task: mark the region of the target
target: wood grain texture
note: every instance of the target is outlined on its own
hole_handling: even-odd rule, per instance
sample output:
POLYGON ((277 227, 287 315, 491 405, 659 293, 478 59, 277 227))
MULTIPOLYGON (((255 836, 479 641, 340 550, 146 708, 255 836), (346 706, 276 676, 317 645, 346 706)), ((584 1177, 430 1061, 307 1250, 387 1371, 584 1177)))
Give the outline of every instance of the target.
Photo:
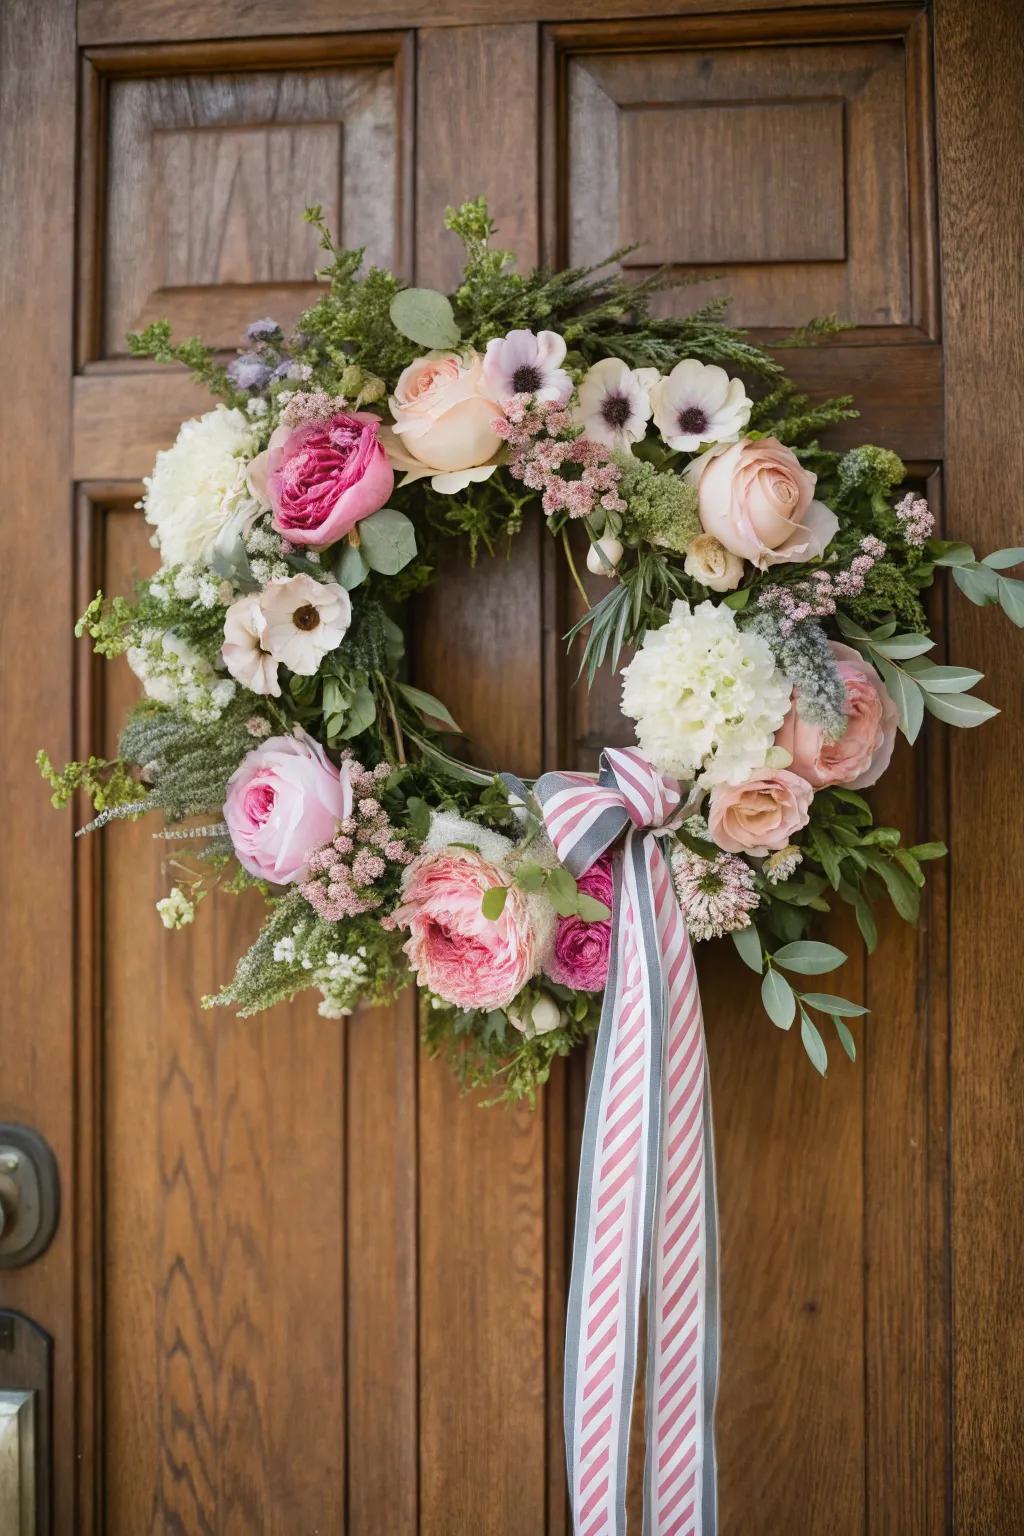
MULTIPOLYGON (((477 1101, 461 1098, 446 1065, 424 1061, 420 1070, 420 1530, 424 1536, 504 1536, 547 1529, 548 1459, 560 1457, 559 1447, 547 1444, 547 1347, 545 1273, 548 1221, 562 1222, 564 1210, 548 1210, 545 1193, 545 1117, 541 1110, 482 1111, 477 1101)), ((534 27, 423 31, 418 42, 418 164, 416 272, 419 283, 449 287, 458 273, 458 244, 440 226, 445 205, 482 192, 488 196, 502 236, 526 264, 537 259, 536 182, 537 57, 534 27)), ((543 680, 541 641, 540 530, 536 525, 517 538, 510 559, 482 560, 475 570, 453 560, 441 587, 422 604, 416 631, 415 672, 424 679, 445 679, 445 697, 485 763, 532 775, 541 769, 543 680)))
MULTIPOLYGON (((1023 836, 1017 804, 1024 733, 1018 637, 999 616, 956 603, 949 628, 954 654, 985 671, 984 696, 1005 710, 984 732, 955 733, 952 745, 952 905, 951 909, 952 1169, 953 1400, 955 1419, 954 1516, 964 1535, 1019 1530, 1024 1524, 1024 1273, 1020 1261, 1024 1232, 1024 1062, 1019 1038, 1024 1009, 1024 961, 1020 930, 1023 836)), ((1024 450, 1018 428, 1024 396, 1018 341, 1024 322, 1024 282, 1019 259, 1024 236, 1024 114, 1020 86, 1024 65, 1024 14, 1012 0, 997 0, 982 9, 964 0, 938 0, 935 12, 947 393, 947 487, 950 523, 982 549, 1021 542, 1024 450)))
MULTIPOLYGON (((387 0, 381 8, 369 11, 356 0, 307 0, 299 10, 290 0, 201 0, 135 0, 129 12, 122 0, 79 0, 79 29, 81 41, 90 44, 160 41, 178 38, 200 39, 358 31, 387 26, 453 26, 550 20, 552 8, 546 0, 513 0, 499 7, 494 0, 449 0, 435 5, 431 0, 387 0)), ((792 0, 647 0, 645 15, 702 15, 719 12, 769 12, 788 9, 792 0)), ((560 18, 630 18, 638 11, 634 0, 562 0, 557 9, 560 18)), ((835 0, 808 0, 809 28, 813 28, 815 12, 830 13, 835 0)), ((873 0, 852 0, 846 9, 854 13, 873 0)))
MULTIPOLYGON (((310 1000, 248 1020, 201 1008, 201 996, 217 988, 256 929, 261 902, 211 897, 194 928, 168 935, 153 919, 153 904, 191 861, 181 844, 154 842, 151 826, 120 824, 104 845, 104 1019, 106 1528, 115 1532, 223 1536, 339 1528, 343 1519, 345 1475, 344 1250, 344 1028, 320 1018, 310 1000)), ((107 590, 128 590, 135 573, 152 569, 154 558, 140 514, 128 509, 108 512, 103 578, 107 590)), ((137 694, 137 684, 122 664, 104 668, 106 716, 112 733, 137 694)))
POLYGON ((34 1125, 52 1145, 63 1183, 62 1216, 53 1244, 30 1268, 0 1274, 0 1306, 21 1310, 55 1339, 54 1402, 55 1523, 59 1531, 70 1531, 76 1476, 76 1344, 74 1330, 76 1262, 88 1269, 90 1232, 78 1244, 75 1172, 74 918, 71 827, 56 817, 32 759, 38 743, 62 761, 71 749, 69 616, 74 582, 69 482, 70 432, 67 385, 71 365, 72 263, 75 143, 71 102, 75 90, 74 9, 62 0, 15 1, 0 8, 0 305, 9 355, 18 358, 18 386, 9 390, 0 414, 0 448, 8 465, 3 503, 0 569, 0 694, 7 752, 0 801, 5 833, 0 872, 0 911, 4 934, 4 1002, 0 1017, 0 1117, 34 1125), (45 549, 47 600, 40 602, 40 551, 45 549), (40 172, 45 165, 46 196, 40 198, 40 172))

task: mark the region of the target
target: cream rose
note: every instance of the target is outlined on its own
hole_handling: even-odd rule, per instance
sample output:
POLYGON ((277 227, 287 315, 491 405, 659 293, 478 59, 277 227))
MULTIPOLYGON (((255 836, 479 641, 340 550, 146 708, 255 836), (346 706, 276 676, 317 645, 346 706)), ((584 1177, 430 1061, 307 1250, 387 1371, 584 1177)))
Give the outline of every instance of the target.
POLYGON ((711 790, 707 817, 710 834, 717 846, 730 853, 763 856, 786 847, 795 832, 807 825, 813 792, 811 785, 793 771, 763 769, 756 772, 740 785, 718 784, 711 790))
POLYGON ((406 470, 405 483, 430 474, 443 482, 434 488, 449 491, 463 488, 471 480, 483 479, 492 472, 502 443, 494 428, 494 421, 502 415, 501 407, 491 398, 484 381, 482 357, 473 350, 462 353, 432 353, 411 363, 401 374, 389 403, 394 420, 393 430, 385 436, 386 445, 394 467, 406 470))
POLYGON ((705 532, 715 536, 727 550, 763 570, 776 563, 801 562, 821 556, 838 529, 838 520, 831 510, 813 497, 817 477, 803 467, 790 449, 774 438, 755 440, 744 439, 732 445, 714 448, 691 463, 686 474, 697 484, 700 520, 705 532))
POLYGON ((791 755, 790 768, 817 789, 836 784, 859 790, 875 784, 892 759, 899 712, 873 667, 853 648, 834 641, 831 646, 845 690, 846 730, 837 740, 828 736, 820 727, 800 717, 795 698, 774 742, 791 755))
POLYGON ((685 573, 711 590, 721 592, 735 590, 743 576, 743 563, 741 559, 725 547, 719 539, 712 534, 704 533, 696 537, 688 546, 684 566, 685 573))

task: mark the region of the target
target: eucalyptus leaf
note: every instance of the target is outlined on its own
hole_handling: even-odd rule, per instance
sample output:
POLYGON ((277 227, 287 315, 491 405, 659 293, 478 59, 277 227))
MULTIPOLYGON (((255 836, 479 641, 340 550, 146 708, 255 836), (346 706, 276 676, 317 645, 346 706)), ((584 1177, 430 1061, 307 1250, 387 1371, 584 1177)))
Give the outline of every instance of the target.
POLYGON ((1000 577, 998 583, 999 601, 1007 617, 1018 627, 1024 627, 1024 581, 1000 577))
POLYGON ((934 642, 926 636, 912 633, 893 636, 889 639, 872 641, 872 647, 888 658, 900 660, 921 656, 934 647, 934 642))
POLYGON ((848 1027, 838 1018, 834 1018, 833 1022, 841 1044, 851 1063, 856 1061, 856 1045, 852 1034, 848 1027))
POLYGON ((863 1015, 869 1011, 866 1007, 836 995, 825 993, 805 993, 800 996, 804 1005, 837 1017, 853 1017, 863 1015))
POLYGON ((929 695, 926 701, 928 710, 940 719, 952 725, 963 728, 975 727, 994 717, 1000 711, 996 707, 971 694, 959 694, 951 696, 941 696, 929 695))
POLYGON ((362 556, 360 549, 346 541, 341 546, 332 563, 333 571, 339 584, 350 592, 360 585, 368 573, 369 568, 362 556))
POLYGON ((957 586, 971 602, 978 606, 983 606, 998 598, 998 577, 994 571, 978 564, 967 566, 956 566, 953 571, 953 577, 957 586))
POLYGON ((506 904, 508 893, 508 887, 504 885, 490 887, 484 894, 481 903, 481 913, 487 920, 496 921, 502 914, 506 904))
POLYGON ((1011 547, 992 552, 983 558, 982 564, 993 569, 1000 570, 1013 567, 1024 562, 1024 547, 1011 547))
POLYGON ((983 680, 984 674, 972 668, 957 666, 936 666, 922 661, 919 665, 911 665, 906 669, 911 671, 915 681, 928 693, 950 694, 964 692, 983 680))
POLYGON ((395 295, 390 307, 390 317, 395 328, 402 334, 421 345, 433 349, 450 349, 459 346, 461 337, 450 302, 445 295, 434 290, 419 288, 406 288, 395 295))
POLYGON ((395 575, 416 556, 417 548, 414 528, 410 519, 397 509, 385 507, 359 523, 360 552, 365 563, 373 570, 381 574, 395 575))
POLYGON ((744 963, 751 969, 760 975, 764 969, 761 939, 756 925, 752 923, 746 927, 733 931, 731 937, 736 949, 744 963))
POLYGON ((814 1067, 824 1077, 827 1073, 827 1052, 820 1033, 807 1014, 801 1008, 801 1039, 805 1050, 814 1067))
POLYGON ((773 968, 769 968, 763 978, 761 992, 763 1005, 770 1020, 780 1029, 787 1030, 792 1026, 796 1011, 796 996, 788 980, 773 968))
POLYGON ((437 721, 446 726, 452 731, 461 734, 460 728, 444 704, 431 694, 406 683, 398 683, 398 690, 421 715, 430 720, 437 721))
POLYGON ((774 963, 801 974, 821 974, 834 970, 847 959, 846 954, 834 946, 819 941, 802 940, 784 946, 773 955, 774 963))
POLYGON ((975 556, 973 548, 964 542, 954 541, 932 540, 930 544, 931 549, 939 551, 934 555, 934 563, 939 566, 946 567, 954 567, 975 564, 975 556))
POLYGON ((361 685, 354 693, 344 727, 339 734, 340 740, 350 740, 370 727, 376 718, 376 706, 373 694, 367 686, 361 685))
POLYGON ((912 677, 882 657, 878 657, 878 665, 887 689, 897 708, 900 729, 911 744, 916 740, 923 722, 925 699, 920 687, 912 677))

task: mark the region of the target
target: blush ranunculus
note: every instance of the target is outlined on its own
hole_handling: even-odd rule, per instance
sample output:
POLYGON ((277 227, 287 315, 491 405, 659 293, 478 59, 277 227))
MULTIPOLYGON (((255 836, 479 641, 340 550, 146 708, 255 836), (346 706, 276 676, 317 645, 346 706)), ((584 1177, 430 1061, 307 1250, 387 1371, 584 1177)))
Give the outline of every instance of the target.
POLYGON ((391 915, 392 925, 408 930, 409 937, 403 947, 421 985, 459 1007, 484 1010, 506 1007, 535 972, 535 944, 526 897, 518 887, 509 887, 502 915, 494 921, 483 916, 480 905, 487 889, 509 883, 506 874, 474 850, 445 848, 420 854, 403 873, 401 902, 391 915))
POLYGON ((846 731, 837 740, 828 736, 821 727, 799 717, 795 693, 788 713, 775 738, 775 744, 791 755, 790 769, 816 788, 838 785, 858 790, 875 784, 892 760, 899 712, 875 669, 853 648, 837 642, 830 643, 845 690, 846 731))
POLYGON ((273 433, 267 448, 249 467, 249 485, 255 496, 273 509, 273 527, 293 544, 321 548, 341 540, 360 521, 385 506, 394 485, 394 473, 380 439, 380 422, 372 413, 338 413, 326 422, 308 422, 293 428, 281 425, 273 433))
POLYGON ((304 879, 309 856, 335 838, 339 824, 351 815, 352 795, 348 762, 336 768, 318 743, 305 733, 271 738, 246 756, 228 781, 224 815, 238 860, 249 873, 278 885, 304 879))
MULTIPOLYGON (((593 992, 602 990, 607 980, 611 934, 611 918, 589 923, 576 916, 558 918, 552 958, 547 966, 547 973, 552 981, 578 990, 593 992)), ((612 908, 613 882, 611 856, 606 854, 596 861, 578 880, 578 888, 612 908)))
POLYGON ((436 353, 416 360, 401 373, 389 402, 395 426, 386 439, 393 464, 406 471, 404 483, 429 474, 442 480, 439 490, 452 491, 492 473, 502 441, 494 429, 494 421, 502 416, 502 409, 485 386, 482 357, 471 349, 465 353, 436 353))
POLYGON ((705 532, 714 535, 727 550, 763 570, 777 563, 802 562, 821 556, 838 529, 838 519, 828 507, 813 498, 817 476, 804 468, 791 450, 773 437, 759 440, 742 439, 728 447, 714 448, 692 462, 686 473, 697 484, 699 516, 705 532))
POLYGON ((786 847, 795 833, 808 824, 813 789, 806 780, 790 770, 771 770, 766 768, 755 772, 745 781, 737 785, 721 784, 714 786, 710 794, 707 818, 711 836, 716 845, 729 853, 762 856, 786 847))

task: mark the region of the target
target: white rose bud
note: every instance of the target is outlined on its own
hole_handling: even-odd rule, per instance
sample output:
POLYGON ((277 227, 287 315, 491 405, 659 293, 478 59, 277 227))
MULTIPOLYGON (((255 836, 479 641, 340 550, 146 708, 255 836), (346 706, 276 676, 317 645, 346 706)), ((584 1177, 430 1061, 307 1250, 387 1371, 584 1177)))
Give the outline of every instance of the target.
POLYGON ((532 1011, 531 1016, 534 1032, 539 1035, 549 1032, 557 1028, 561 1021, 561 1012, 558 1006, 552 998, 543 994, 534 1005, 532 1011))
POLYGON ((591 545, 586 556, 587 569, 593 574, 610 577, 611 573, 609 567, 615 568, 621 560, 624 552, 622 543, 616 537, 604 536, 591 545))
POLYGON ((743 574, 743 560, 725 548, 718 538, 710 534, 704 533, 694 538, 688 547, 683 567, 686 573, 712 591, 723 592, 734 590, 738 586, 743 574))

